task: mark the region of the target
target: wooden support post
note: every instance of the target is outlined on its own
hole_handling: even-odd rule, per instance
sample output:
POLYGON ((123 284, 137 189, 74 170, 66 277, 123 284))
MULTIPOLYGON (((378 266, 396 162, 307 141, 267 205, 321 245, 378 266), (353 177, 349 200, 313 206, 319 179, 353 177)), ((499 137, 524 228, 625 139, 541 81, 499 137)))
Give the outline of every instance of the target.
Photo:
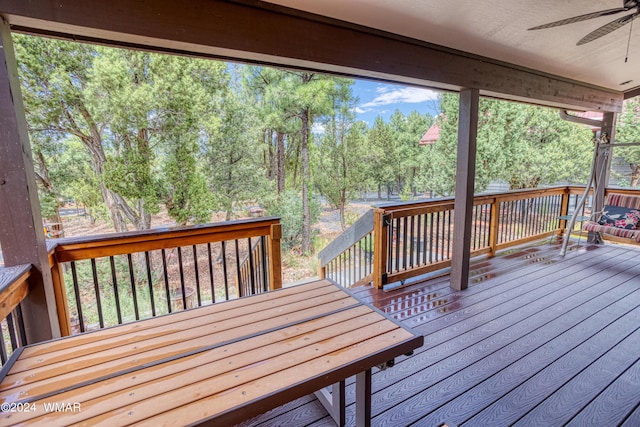
MULTIPOLYGON (((568 216, 568 211, 570 194, 569 189, 565 189, 565 191, 562 197, 561 205, 560 216, 568 216)), ((560 220, 558 225, 559 229, 558 232, 558 236, 563 236, 565 232, 567 224, 567 220, 560 220)))
POLYGON ((70 321, 70 315, 64 281, 64 275, 62 269, 62 264, 57 261, 57 257, 54 252, 50 257, 49 266, 50 264, 54 292, 56 301, 57 313, 61 336, 68 336, 72 334, 71 322, 70 321))
POLYGON ((322 266, 322 261, 320 260, 318 260, 318 275, 320 279, 325 279, 326 277, 326 266, 322 266))
POLYGON ((27 340, 30 344, 60 336, 55 299, 39 203, 28 133, 9 24, 0 16, 0 211, 0 244, 2 248, 5 266, 31 264, 30 292, 22 304, 27 340))
POLYGON ((269 273, 270 271, 269 289, 273 290, 282 288, 282 271, 281 248, 282 225, 278 223, 279 224, 272 224, 269 239, 269 246, 270 264, 269 273))
POLYGON ((373 283, 375 288, 381 289, 386 282, 387 268, 387 253, 388 225, 385 221, 385 212, 381 209, 374 209, 374 225, 373 229, 374 247, 373 283))
POLYGON ((496 253, 497 249, 497 245, 499 232, 499 210, 500 200, 496 197, 491 204, 490 218, 489 239, 489 243, 490 251, 488 255, 490 257, 494 257, 496 253))
POLYGON ((470 248, 472 228, 472 220, 474 196, 475 171, 479 100, 479 89, 465 89, 460 92, 459 103, 459 117, 455 200, 454 207, 454 231, 452 253, 451 287, 459 291, 468 287, 470 256, 470 248))

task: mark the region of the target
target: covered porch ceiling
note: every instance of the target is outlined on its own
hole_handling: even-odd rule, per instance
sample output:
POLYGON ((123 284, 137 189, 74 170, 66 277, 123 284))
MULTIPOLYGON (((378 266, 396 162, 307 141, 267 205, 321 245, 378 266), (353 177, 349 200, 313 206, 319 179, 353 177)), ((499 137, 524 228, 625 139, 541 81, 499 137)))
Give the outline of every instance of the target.
POLYGON ((623 7, 624 0, 587 1, 583 0, 541 0, 533 2, 528 0, 458 0, 451 2, 428 0, 351 0, 347 2, 340 0, 269 0, 269 2, 377 29, 473 54, 617 91, 636 93, 640 86, 640 20, 634 29, 628 24, 594 41, 577 47, 577 42, 590 32, 618 18, 636 13, 635 7, 628 11, 547 29, 528 31, 531 27, 585 14, 623 7), (629 42, 628 60, 625 61, 629 42))
POLYGON ((640 91, 640 55, 636 54, 640 29, 631 33, 629 59, 625 61, 630 24, 582 47, 575 43, 592 30, 618 17, 635 13, 636 8, 624 13, 539 31, 526 31, 532 26, 600 10, 622 7, 623 0, 588 1, 464 0, 445 2, 433 0, 273 0, 266 2, 251 0, 219 1, 211 0, 173 1, 113 0, 108 2, 92 0, 0 0, 0 13, 15 31, 151 50, 324 71, 342 75, 355 76, 448 90, 475 88, 483 95, 576 110, 620 112, 623 98, 633 96, 640 91))

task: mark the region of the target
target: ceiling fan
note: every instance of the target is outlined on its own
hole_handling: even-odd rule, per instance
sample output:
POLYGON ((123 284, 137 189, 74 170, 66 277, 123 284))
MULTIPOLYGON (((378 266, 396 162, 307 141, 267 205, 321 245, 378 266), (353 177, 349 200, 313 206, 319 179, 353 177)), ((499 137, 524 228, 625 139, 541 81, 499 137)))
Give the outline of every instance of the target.
POLYGON ((527 30, 537 30, 555 27, 605 16, 613 15, 631 10, 635 8, 635 12, 616 19, 602 26, 588 34, 578 41, 576 45, 583 45, 606 35, 630 23, 640 15, 640 0, 623 0, 623 5, 621 8, 609 9, 564 19, 546 24, 530 28, 527 30))

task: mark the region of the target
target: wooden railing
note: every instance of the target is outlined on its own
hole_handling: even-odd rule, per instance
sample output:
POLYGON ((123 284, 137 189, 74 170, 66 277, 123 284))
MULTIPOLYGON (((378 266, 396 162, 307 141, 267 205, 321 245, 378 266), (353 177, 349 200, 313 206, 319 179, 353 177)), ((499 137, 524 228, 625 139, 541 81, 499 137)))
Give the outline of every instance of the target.
POLYGON ((29 285, 28 281, 31 270, 31 265, 22 265, 11 267, 0 267, 0 366, 4 365, 13 352, 15 352, 18 348, 27 344, 26 336, 20 303, 26 298, 29 292, 29 285))
POLYGON ((373 267, 373 255, 374 251, 373 234, 374 211, 370 209, 359 219, 339 236, 322 250, 318 253, 319 265, 319 277, 328 278, 346 287, 354 286, 362 283, 371 282, 373 267))
POLYGON ((240 295, 250 295, 265 292, 269 290, 268 283, 267 255, 267 251, 266 236, 261 236, 254 239, 249 238, 248 242, 250 249, 246 254, 240 264, 239 282, 237 285, 240 295))
MULTIPOLYGON (((372 281, 376 287, 383 287, 390 284, 401 285, 408 279, 439 271, 446 272, 451 263, 453 235, 454 198, 447 198, 414 202, 379 205, 370 213, 371 217, 363 218, 320 253, 320 276, 329 278, 346 287, 372 281), (361 247, 366 247, 368 260, 373 250, 373 258, 370 270, 360 275, 360 265, 367 265, 363 258, 361 247)), ((548 237, 555 233, 559 236, 564 233, 566 221, 559 218, 574 211, 584 187, 574 186, 563 186, 543 189, 524 190, 493 194, 477 195, 474 200, 471 251, 472 256, 484 255, 493 256, 499 250, 548 237)), ((582 215, 590 213, 583 210, 582 215)))
POLYGON ((86 237, 59 239, 50 254, 50 260, 62 336, 142 319, 278 288, 282 286, 280 248, 281 226, 278 218, 266 218, 234 221, 188 227, 168 228, 86 237), (242 262, 246 258, 250 259, 248 274, 244 276, 242 262))

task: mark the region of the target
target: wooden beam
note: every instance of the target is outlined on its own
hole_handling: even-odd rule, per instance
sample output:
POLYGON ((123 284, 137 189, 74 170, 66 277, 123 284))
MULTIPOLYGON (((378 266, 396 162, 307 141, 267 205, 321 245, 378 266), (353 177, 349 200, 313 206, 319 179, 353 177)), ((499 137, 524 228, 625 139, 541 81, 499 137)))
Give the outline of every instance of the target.
POLYGON ((629 99, 640 95, 640 87, 637 87, 635 88, 624 92, 624 100, 629 99))
POLYGON ((341 75, 363 77, 412 85, 450 90, 472 87, 480 89, 482 95, 575 110, 621 111, 623 93, 594 86, 401 36, 255 0, 192 0, 185 2, 170 0, 1 0, 0 11, 9 21, 15 31, 46 35, 88 42, 165 52, 323 71, 341 75))
POLYGON ((36 342, 56 337, 60 335, 51 275, 41 216, 25 116, 13 47, 8 23, 0 18, 0 211, 0 244, 2 248, 5 266, 9 267, 22 264, 32 264, 29 294, 23 302, 23 312, 28 343, 36 342))
POLYGON ((460 93, 456 181, 454 216, 454 231, 452 253, 451 287, 457 290, 467 289, 468 285, 471 248, 470 249, 474 195, 476 151, 479 103, 479 91, 475 89, 464 89, 460 93))

